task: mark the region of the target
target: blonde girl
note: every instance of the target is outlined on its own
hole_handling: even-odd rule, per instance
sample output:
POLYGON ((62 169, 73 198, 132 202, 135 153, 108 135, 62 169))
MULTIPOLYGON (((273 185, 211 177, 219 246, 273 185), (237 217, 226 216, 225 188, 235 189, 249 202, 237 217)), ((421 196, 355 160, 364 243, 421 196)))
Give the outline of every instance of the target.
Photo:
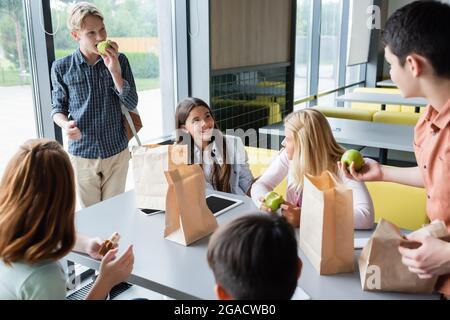
POLYGON ((283 143, 284 147, 272 162, 269 167, 259 179, 253 184, 251 195, 257 206, 266 211, 271 211, 262 205, 262 200, 265 194, 274 189, 287 175, 288 179, 288 186, 285 197, 286 201, 282 206, 282 212, 291 224, 298 227, 300 222, 303 182, 304 174, 318 175, 327 170, 334 174, 335 178, 343 183, 353 190, 354 220, 355 229, 372 229, 374 221, 374 209, 370 195, 364 183, 354 181, 345 177, 339 170, 337 164, 345 150, 335 141, 329 123, 323 114, 313 109, 305 109, 286 116, 285 122, 285 131, 286 137, 283 143))

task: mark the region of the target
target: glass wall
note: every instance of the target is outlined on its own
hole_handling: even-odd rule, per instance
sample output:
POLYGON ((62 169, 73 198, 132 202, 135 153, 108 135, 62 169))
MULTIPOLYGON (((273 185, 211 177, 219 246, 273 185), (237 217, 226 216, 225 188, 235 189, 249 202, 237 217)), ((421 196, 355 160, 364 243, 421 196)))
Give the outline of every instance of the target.
MULTIPOLYGON (((341 30, 342 0, 322 0, 321 15, 320 53, 319 70, 319 82, 318 91, 319 93, 331 90, 339 87, 338 78, 339 80, 339 66, 340 52, 341 30)), ((321 98, 318 101, 319 105, 330 106, 334 105, 334 101, 335 93, 321 98)))
MULTIPOLYGON (((118 43, 120 52, 124 53, 130 62, 135 80, 139 98, 138 108, 144 126, 139 134, 142 143, 163 136, 162 101, 160 81, 160 67, 159 63, 160 51, 160 42, 158 26, 158 5, 157 0, 91 0, 100 10, 104 16, 108 38, 118 43)), ((56 59, 69 55, 78 47, 77 42, 71 38, 66 23, 69 8, 72 3, 81 1, 61 0, 51 2, 53 28, 55 32, 54 38, 56 59)), ((134 138, 131 143, 135 144, 134 138)))
POLYGON ((289 67, 274 67, 261 69, 257 67, 248 67, 247 70, 226 73, 214 74, 211 79, 211 106, 219 128, 223 130, 230 129, 241 129, 245 131, 251 129, 257 130, 264 126, 280 122, 287 115, 286 100, 290 71, 289 67))
POLYGON ((353 65, 355 66, 351 66, 347 67, 346 72, 346 85, 350 85, 357 82, 361 81, 361 74, 360 76, 361 70, 361 65, 353 65))
POLYGON ((0 158, 0 175, 2 175, 6 165, 9 160, 23 142, 37 136, 33 104, 33 100, 31 80, 31 74, 29 62, 27 42, 27 35, 25 26, 23 2, 20 0, 0 0, 0 102, 0 143, 1 147, 0 158))
POLYGON ((309 95, 309 62, 308 64, 311 47, 311 34, 312 0, 297 0, 297 11, 296 34, 296 55, 295 78, 295 82, 294 99, 297 100, 305 97, 309 95))
MULTIPOLYGON (((309 96, 335 90, 341 87, 354 84, 364 80, 360 77, 363 65, 345 66, 347 51, 345 47, 345 41, 348 37, 348 19, 343 20, 343 17, 348 17, 350 4, 348 0, 320 0, 320 4, 314 2, 319 0, 297 0, 297 23, 296 62, 295 92, 294 99, 296 101, 309 96), (313 31, 313 22, 320 21, 320 27, 313 31), (311 56, 311 52, 318 53, 318 60, 311 56), (310 88, 314 89, 312 93, 310 88)), ((311 103, 303 103, 295 105, 296 110, 312 105, 336 106, 335 98, 338 93, 331 93, 311 103)))

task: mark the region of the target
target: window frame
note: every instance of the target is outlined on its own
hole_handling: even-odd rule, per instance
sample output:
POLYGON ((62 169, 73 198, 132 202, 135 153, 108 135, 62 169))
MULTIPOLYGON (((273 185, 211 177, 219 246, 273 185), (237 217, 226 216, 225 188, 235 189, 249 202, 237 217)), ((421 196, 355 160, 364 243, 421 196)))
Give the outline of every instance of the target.
MULTIPOLYGON (((322 8, 322 1, 317 1, 311 0, 312 4, 310 26, 310 51, 308 61, 308 90, 309 96, 295 101, 294 104, 306 103, 308 107, 316 105, 318 101, 318 97, 323 96, 323 93, 319 92, 320 55, 322 8)), ((339 94, 343 94, 346 88, 362 84, 366 82, 367 72, 367 64, 360 64, 359 79, 355 82, 346 84, 348 45, 349 28, 350 6, 350 0, 341 0, 341 21, 340 28, 338 74, 338 87, 327 90, 325 93, 332 94, 337 91, 339 94)))
POLYGON ((50 116, 52 107, 50 74, 52 62, 55 60, 52 30, 50 4, 50 0, 35 1, 29 0, 23 0, 26 31, 32 81, 33 106, 38 138, 45 138, 57 140, 62 144, 62 130, 53 121, 50 116))

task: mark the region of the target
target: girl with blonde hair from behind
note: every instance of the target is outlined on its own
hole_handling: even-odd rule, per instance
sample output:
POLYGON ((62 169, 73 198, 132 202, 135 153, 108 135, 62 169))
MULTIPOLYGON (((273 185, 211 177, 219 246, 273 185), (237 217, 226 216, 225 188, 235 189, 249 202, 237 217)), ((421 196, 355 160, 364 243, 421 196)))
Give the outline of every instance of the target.
POLYGON ((298 227, 300 222, 303 182, 305 174, 316 176, 327 170, 331 172, 337 180, 353 190, 354 220, 355 229, 372 229, 374 222, 374 209, 370 195, 364 183, 354 181, 345 177, 339 170, 337 164, 345 150, 335 140, 328 122, 323 114, 313 109, 305 109, 286 116, 285 122, 285 131, 286 137, 282 144, 284 147, 271 163, 269 167, 264 173, 253 185, 251 192, 252 198, 259 208, 265 211, 271 211, 262 204, 264 196, 282 182, 284 178, 288 176, 288 186, 285 197, 286 201, 282 206, 282 213, 293 226, 298 227))
MULTIPOLYGON (((10 160, 0 184, 0 300, 63 300, 66 295, 66 281, 63 269, 58 261, 76 248, 77 236, 74 223, 75 209, 75 186, 74 173, 68 155, 56 141, 35 139, 27 141, 10 160)), ((113 286, 125 280, 130 274, 133 266, 134 258, 131 245, 121 257, 116 258, 117 248, 111 250, 104 256, 100 266, 99 275, 86 299, 105 299, 113 286)))

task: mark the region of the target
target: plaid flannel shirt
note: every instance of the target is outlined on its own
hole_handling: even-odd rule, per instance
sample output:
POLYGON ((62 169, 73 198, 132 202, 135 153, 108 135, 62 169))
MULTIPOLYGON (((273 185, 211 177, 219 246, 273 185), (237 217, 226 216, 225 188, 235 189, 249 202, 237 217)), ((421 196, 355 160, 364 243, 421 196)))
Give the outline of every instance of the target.
POLYGON ((123 151, 129 145, 122 119, 121 104, 130 110, 136 109, 138 102, 138 97, 133 76, 128 60, 124 54, 118 54, 124 82, 123 90, 120 94, 116 89, 112 77, 101 56, 94 65, 90 65, 86 62, 79 48, 73 54, 54 62, 51 70, 52 92, 52 117, 57 113, 65 114, 69 119, 74 120, 82 135, 80 140, 69 140, 69 151, 72 155, 88 159, 109 158, 123 151))

